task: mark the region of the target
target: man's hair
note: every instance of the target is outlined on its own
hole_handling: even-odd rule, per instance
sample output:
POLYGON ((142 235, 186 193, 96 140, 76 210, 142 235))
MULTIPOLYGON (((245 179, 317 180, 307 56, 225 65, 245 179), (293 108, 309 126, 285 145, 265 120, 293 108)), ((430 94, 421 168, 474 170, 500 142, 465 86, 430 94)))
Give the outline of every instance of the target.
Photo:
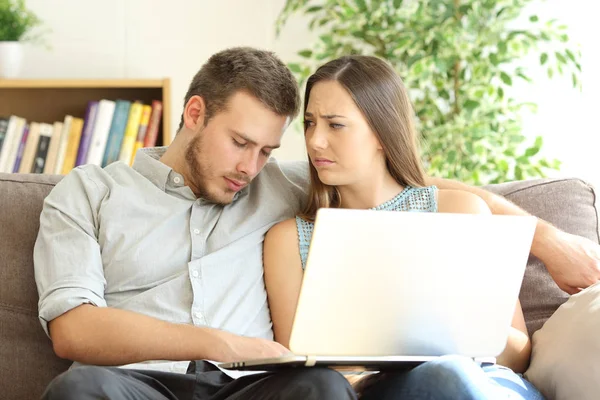
MULTIPOLYGON (((272 52, 246 47, 237 47, 222 51, 211 56, 194 77, 185 96, 184 108, 192 96, 197 95, 203 97, 206 107, 205 125, 217 113, 224 110, 230 97, 238 91, 244 91, 253 96, 272 111, 281 116, 288 116, 293 119, 297 115, 300 105, 300 97, 297 83, 291 72, 281 60, 272 52)), ((183 112, 178 131, 183 128, 183 112)))

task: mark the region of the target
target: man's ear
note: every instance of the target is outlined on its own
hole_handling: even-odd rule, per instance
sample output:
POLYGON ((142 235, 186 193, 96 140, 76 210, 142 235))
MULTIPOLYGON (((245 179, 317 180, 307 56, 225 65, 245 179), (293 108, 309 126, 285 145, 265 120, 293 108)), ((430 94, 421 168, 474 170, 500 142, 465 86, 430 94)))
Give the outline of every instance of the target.
POLYGON ((193 132, 197 132, 204 124, 206 112, 206 104, 204 100, 201 96, 196 95, 191 97, 185 105, 183 117, 184 121, 184 126, 193 132))

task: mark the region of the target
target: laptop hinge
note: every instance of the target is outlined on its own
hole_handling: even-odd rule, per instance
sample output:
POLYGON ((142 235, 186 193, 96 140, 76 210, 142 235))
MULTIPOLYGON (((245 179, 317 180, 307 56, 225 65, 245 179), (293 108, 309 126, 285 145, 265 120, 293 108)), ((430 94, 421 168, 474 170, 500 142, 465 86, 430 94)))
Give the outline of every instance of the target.
POLYGON ((311 367, 315 366, 317 361, 315 356, 307 356, 307 358, 305 364, 306 367, 311 367))

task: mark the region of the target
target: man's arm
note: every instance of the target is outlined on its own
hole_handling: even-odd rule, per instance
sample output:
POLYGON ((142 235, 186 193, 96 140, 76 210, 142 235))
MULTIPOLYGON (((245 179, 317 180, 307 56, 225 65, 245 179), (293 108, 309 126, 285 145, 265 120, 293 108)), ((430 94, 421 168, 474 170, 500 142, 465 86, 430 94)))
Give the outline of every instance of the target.
POLYGON ((150 360, 162 360, 185 361, 200 359, 207 359, 217 361, 234 361, 242 359, 277 357, 290 351, 276 342, 255 338, 248 338, 215 329, 184 324, 174 324, 133 312, 107 307, 100 307, 84 304, 69 311, 49 323, 50 333, 55 353, 60 357, 92 365, 121 365, 150 360))
MULTIPOLYGON (((564 232, 544 221, 539 219, 533 242, 531 252, 543 262, 551 275, 560 288, 569 294, 573 294, 595 283, 600 280, 600 246, 588 239, 564 232)), ((487 203, 493 214, 516 215, 528 215, 528 213, 506 199, 480 188, 467 185, 457 181, 431 177, 426 177, 426 185, 434 185, 441 189, 453 189, 467 191, 478 195, 487 203)))
POLYGON ((36 282, 39 294, 39 315, 41 324, 52 340, 55 352, 61 357, 88 364, 99 365, 120 365, 149 360, 182 360, 211 359, 217 361, 234 360, 242 358, 274 357, 289 352, 279 344, 265 339, 247 338, 214 329, 171 323, 133 312, 108 307, 104 297, 106 285, 101 249, 97 237, 100 204, 108 192, 99 179, 90 179, 85 169, 76 169, 60 181, 44 201, 44 207, 40 217, 40 228, 34 249, 34 265, 36 282))

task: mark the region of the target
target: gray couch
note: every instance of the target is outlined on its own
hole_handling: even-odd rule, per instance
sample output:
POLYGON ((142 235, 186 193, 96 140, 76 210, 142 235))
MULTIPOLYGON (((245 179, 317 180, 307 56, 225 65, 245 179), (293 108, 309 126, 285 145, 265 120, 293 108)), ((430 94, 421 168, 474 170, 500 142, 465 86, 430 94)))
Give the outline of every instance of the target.
MULTIPOLYGON (((33 275, 32 252, 39 224, 39 216, 44 198, 61 177, 42 175, 0 174, 0 398, 14 400, 37 399, 51 379, 68 368, 71 362, 55 357, 49 340, 44 333, 37 319, 37 293, 33 275)), ((588 184, 576 179, 544 179, 489 186, 490 190, 503 195, 532 213, 551 222, 561 229, 598 241, 598 215, 595 192, 588 184)), ((530 335, 538 329, 568 297, 553 282, 542 264, 535 258, 531 256, 521 293, 521 299, 530 335)))

